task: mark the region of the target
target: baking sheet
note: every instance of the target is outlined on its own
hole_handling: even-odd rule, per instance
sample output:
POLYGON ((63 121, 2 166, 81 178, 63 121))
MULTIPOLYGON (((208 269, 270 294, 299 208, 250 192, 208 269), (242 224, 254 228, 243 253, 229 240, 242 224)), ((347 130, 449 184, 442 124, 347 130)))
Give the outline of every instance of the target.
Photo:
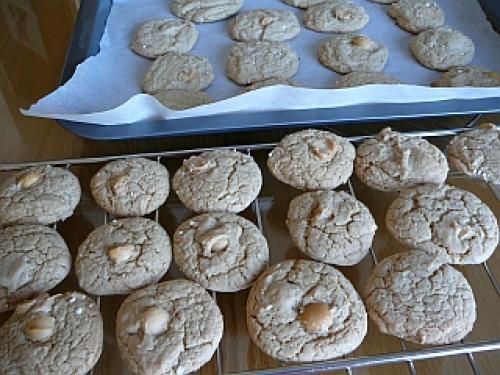
MULTIPOLYGON (((377 85, 338 90, 330 90, 339 76, 320 65, 316 58, 317 43, 329 36, 302 28, 300 36, 288 43, 298 52, 301 59, 301 66, 294 80, 306 88, 275 87, 267 88, 235 97, 242 92, 241 88, 228 80, 225 74, 225 57, 233 42, 227 34, 227 20, 210 24, 197 24, 201 36, 192 53, 207 57, 214 67, 216 79, 207 92, 216 99, 217 103, 183 111, 171 111, 159 104, 154 98, 140 93, 142 79, 152 61, 136 55, 129 49, 135 30, 140 24, 151 19, 172 17, 169 8, 169 0, 144 0, 139 3, 132 0, 115 0, 101 42, 100 54, 89 58, 77 67, 74 75, 66 84, 44 98, 23 113, 34 116, 47 117, 98 124, 119 124, 148 120, 169 119, 235 112, 321 108, 329 108, 368 103, 406 103, 455 99, 475 99, 487 97, 500 97, 500 88, 472 88, 436 89, 414 85, 428 85, 441 74, 424 68, 412 58, 408 48, 412 35, 400 29, 386 13, 387 6, 360 0, 354 0, 365 7, 370 15, 372 21, 361 32, 388 45, 390 56, 385 72, 396 76, 405 84, 391 87, 377 85)), ((469 35, 476 45, 476 54, 473 64, 500 71, 500 36, 494 32, 476 0, 439 0, 447 16, 447 24, 469 35)), ((301 21, 303 11, 287 5, 278 0, 247 0, 243 10, 259 8, 291 9, 301 21)))

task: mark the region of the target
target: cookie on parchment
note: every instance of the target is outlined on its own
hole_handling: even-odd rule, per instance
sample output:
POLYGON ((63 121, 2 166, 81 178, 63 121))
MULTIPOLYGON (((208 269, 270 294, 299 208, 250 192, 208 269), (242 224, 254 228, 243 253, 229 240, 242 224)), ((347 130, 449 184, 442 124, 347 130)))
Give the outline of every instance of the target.
POLYGON ((192 49, 198 38, 198 32, 195 27, 191 22, 177 19, 166 19, 162 20, 154 20, 147 22, 140 26, 136 32, 134 40, 130 48, 139 55, 149 58, 156 58, 168 52, 173 52, 184 53, 188 52, 192 49))
POLYGON ((86 375, 97 362, 101 354, 103 343, 103 325, 102 318, 97 305, 92 299, 83 294, 76 292, 68 292, 51 296, 44 294, 33 300, 28 301, 18 306, 15 311, 0 329, 0 373, 5 375, 24 374, 44 374, 49 375, 72 374, 86 375))
POLYGON ((0 230, 0 313, 11 309, 21 302, 53 288, 65 279, 71 269, 71 255, 63 238, 53 229, 46 226, 26 224, 28 225, 15 225, 0 230))
POLYGON ((391 4, 388 9, 388 15, 394 18, 398 25, 405 30, 414 33, 418 33, 425 30, 440 27, 444 25, 445 15, 443 11, 436 2, 425 0, 401 0, 391 4))
POLYGON ((391 335, 420 344, 446 344, 459 341, 463 338, 472 330, 476 317, 476 305, 472 289, 464 276, 451 266, 445 264, 446 260, 438 255, 415 250, 408 252, 396 254, 385 259, 376 265, 367 283, 365 294, 365 301, 369 316, 376 324, 383 333, 391 335))
POLYGON ((191 21, 199 23, 213 22, 222 20, 238 12, 241 8, 243 4, 243 0, 172 0, 171 5, 171 9, 173 14, 188 21, 191 21))
POLYGON ((229 33, 232 39, 239 41, 256 41, 260 40, 277 41, 283 41, 292 39, 298 35, 300 31, 300 26, 298 20, 292 12, 278 9, 257 9, 237 15, 229 24, 229 33))
POLYGON ((392 76, 381 73, 355 72, 350 73, 340 77, 336 84, 336 88, 346 88, 359 86, 373 84, 398 84, 401 82, 392 76))
POLYGON ((493 124, 489 123, 485 123, 480 125, 474 130, 461 133, 453 138, 447 148, 450 164, 457 170, 472 176, 480 176, 485 180, 494 184, 500 184, 500 130, 493 124))
POLYGON ((173 188, 184 205, 195 212, 240 212, 249 206, 259 193, 262 185, 262 174, 257 164, 251 156, 233 150, 218 150, 205 152, 196 156, 192 156, 183 162, 182 167, 178 169, 173 178, 172 183, 173 188))
POLYGON ((277 179, 298 189, 307 190, 320 190, 333 189, 346 182, 353 172, 353 163, 355 156, 355 149, 349 141, 331 132, 311 129, 286 135, 269 155, 267 162, 269 169, 277 179))
POLYGON ((182 90, 199 91, 205 89, 213 82, 214 78, 213 69, 208 59, 185 53, 179 53, 169 52, 159 57, 155 60, 146 74, 143 83, 143 89, 145 93, 154 94, 164 90, 182 90))
POLYGON ((441 254, 446 258, 448 263, 457 264, 478 264, 484 262, 492 255, 498 244, 498 224, 495 216, 488 206, 472 193, 447 185, 441 187, 425 186, 402 191, 390 206, 386 215, 386 226, 390 233, 399 241, 410 248, 441 254))
POLYGON ((439 185, 445 182, 449 169, 445 155, 435 146, 426 140, 419 137, 408 137, 387 127, 380 131, 376 137, 366 140, 358 147, 356 159, 354 164, 355 172, 362 182, 374 189, 384 191, 392 191, 410 188, 420 185, 427 184, 439 185))
POLYGON ((72 215, 81 198, 81 189, 77 177, 67 169, 49 166, 39 166, 26 169, 11 176, 0 186, 0 225, 23 224, 41 224, 48 225, 67 218, 72 215))
POLYGON ((380 43, 362 35, 355 36, 350 34, 332 36, 320 44, 318 50, 318 58, 321 64, 330 69, 338 73, 345 74, 356 71, 367 72, 381 72, 386 64, 388 57, 388 51, 386 47, 380 43))
POLYGON ((199 285, 191 281, 180 279, 176 279, 153 285, 137 291, 127 297, 120 307, 116 318, 116 336, 119 350, 123 359, 134 374, 186 374, 197 370, 211 359, 222 337, 223 331, 223 317, 214 299, 199 285))
POLYGON ((377 227, 375 222, 367 207, 351 195, 341 191, 318 191, 304 193, 296 197, 290 202, 286 222, 294 244, 303 252, 315 260, 331 264, 345 266, 357 264, 366 256, 372 243, 377 227))
POLYGON ((176 90, 164 90, 153 95, 158 100, 165 106, 171 109, 176 110, 182 110, 191 108, 203 105, 212 103, 213 99, 209 95, 204 92, 200 91, 176 90))
POLYGON ((470 63, 474 57, 475 51, 474 43, 469 37, 453 29, 443 27, 441 28, 425 30, 414 37, 410 44, 410 49, 413 55, 419 63, 428 68, 438 70, 447 70, 454 67, 466 65, 470 63))
POLYGON ((304 9, 305 9, 313 5, 321 3, 325 1, 326 0, 281 0, 285 3, 289 5, 304 9))
POLYGON ((102 295, 125 294, 130 293, 137 289, 159 281, 168 270, 172 257, 170 240, 167 233, 159 224, 152 220, 144 218, 125 218, 127 219, 114 220, 97 228, 90 233, 78 249, 78 253, 75 264, 75 271, 80 287, 87 292, 94 295, 102 295))
POLYGON ((322 32, 327 32, 346 33, 359 31, 367 25, 370 19, 368 14, 363 7, 347 0, 334 0, 328 1, 308 7, 303 18, 304 26, 312 30, 322 32))
POLYGON ((340 272, 331 266, 322 263, 306 260, 286 260, 271 267, 260 276, 252 288, 247 301, 247 324, 250 336, 255 344, 268 355, 283 361, 305 362, 327 360, 352 352, 361 344, 367 331, 367 315, 362 300, 348 279, 340 272))
POLYGON ((251 85, 247 86, 244 87, 245 92, 256 90, 265 87, 277 85, 283 85, 295 87, 299 85, 291 79, 282 79, 270 78, 262 81, 259 81, 251 85))
POLYGON ((210 213, 197 216, 186 221, 179 226, 174 234, 173 247, 175 262, 187 277, 197 282, 207 289, 219 292, 234 292, 248 288, 267 266, 269 261, 269 251, 266 239, 253 223, 237 215, 229 213, 210 213))
POLYGON ((145 158, 129 158, 116 160, 108 163, 97 172, 93 177, 90 183, 91 192, 97 204, 103 208, 107 212, 120 216, 143 216, 153 211, 163 204, 167 198, 169 193, 169 175, 167 169, 159 163, 145 158))
POLYGON ((459 67, 454 67, 442 74, 441 78, 432 83, 432 87, 464 87, 468 86, 475 87, 500 87, 500 73, 473 66, 461 66, 459 67))

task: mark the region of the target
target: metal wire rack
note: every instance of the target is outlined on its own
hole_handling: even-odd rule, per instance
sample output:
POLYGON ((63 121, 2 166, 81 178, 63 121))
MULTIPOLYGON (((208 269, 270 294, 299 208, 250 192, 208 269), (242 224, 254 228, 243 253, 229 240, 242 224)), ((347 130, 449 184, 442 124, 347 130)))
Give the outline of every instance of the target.
MULTIPOLYGON (((398 363, 407 363, 408 372, 412 375, 418 374, 415 361, 420 361, 452 356, 465 355, 470 366, 471 373, 481 374, 480 368, 476 362, 475 353, 500 350, 500 336, 496 339, 484 341, 467 342, 441 346, 420 348, 415 350, 409 350, 404 341, 400 341, 400 351, 379 354, 366 356, 350 357, 329 361, 291 366, 284 364, 273 368, 255 369, 240 372, 251 374, 294 374, 343 370, 347 374, 352 374, 354 369, 398 363)), ((275 143, 257 144, 161 152, 86 158, 30 162, 13 164, 0 164, 0 172, 6 172, 20 170, 28 167, 47 164, 69 168, 99 164, 118 159, 134 157, 144 157, 156 160, 159 163, 164 163, 171 159, 182 159, 194 154, 217 149, 233 149, 253 155, 268 151, 274 147, 275 143)), ((469 129, 465 128, 432 130, 406 132, 406 136, 433 137, 443 137, 453 135, 469 129)), ((254 220, 262 232, 267 235, 268 230, 262 218, 261 197, 258 197, 252 204, 251 209, 254 214, 254 220)), ((500 289, 496 277, 486 262, 481 265, 496 293, 496 298, 500 298, 500 289)), ((221 346, 216 351, 214 368, 217 374, 227 374, 236 372, 224 370, 221 346)), ((362 135, 351 137, 347 137, 351 142, 356 143, 373 136, 371 135, 362 135)), ((347 191, 356 196, 354 185, 350 179, 347 184, 347 191)), ((374 265, 378 263, 378 257, 373 248, 369 251, 374 265)), ((113 219, 107 214, 102 212, 102 223, 106 223, 113 219)), ((494 186, 488 185, 494 195, 498 200, 498 189, 494 186)), ((160 213, 157 209, 151 217, 159 222, 160 213)), ((106 297, 96 297, 97 303, 101 307, 106 297)), ((456 178, 472 178, 453 172, 452 176, 456 178)), ((106 373, 94 368, 91 374, 106 373)), ((216 292, 211 294, 217 299, 216 292)))

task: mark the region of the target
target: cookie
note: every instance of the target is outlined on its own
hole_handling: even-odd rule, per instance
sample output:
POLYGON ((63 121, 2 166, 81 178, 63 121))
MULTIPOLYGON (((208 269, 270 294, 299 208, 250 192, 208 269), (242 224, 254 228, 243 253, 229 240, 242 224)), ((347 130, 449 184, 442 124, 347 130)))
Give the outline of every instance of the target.
POLYGON ((81 198, 81 189, 77 177, 67 169, 49 166, 39 166, 26 169, 11 176, 0 187, 0 225, 23 224, 41 224, 48 225, 67 218, 72 215, 81 198))
POLYGON ((195 212, 223 211, 236 213, 242 211, 249 206, 258 195, 262 185, 262 174, 257 164, 251 156, 236 151, 226 150, 219 150, 205 152, 199 155, 191 157, 183 162, 182 167, 178 169, 173 178, 172 183, 173 188, 184 205, 195 212))
POLYGON ((447 70, 453 67, 467 65, 472 61, 475 53, 475 48, 471 39, 458 31, 443 27, 443 28, 425 30, 413 38, 410 44, 410 49, 413 55, 419 63, 428 68, 438 70, 447 70))
POLYGON ((274 176, 279 180, 298 189, 305 190, 322 190, 333 189, 345 183, 352 174, 355 155, 355 149, 349 141, 330 132, 313 129, 309 129, 286 135, 268 156, 267 165, 274 176))
POLYGON ((119 220, 114 220, 95 229, 89 234, 79 248, 75 264, 75 271, 80 287, 88 293, 96 295, 128 294, 139 288, 158 282, 168 270, 172 257, 170 240, 165 230, 157 222, 144 218, 128 218, 119 220))
POLYGON ((247 324, 250 336, 255 344, 264 352, 272 357, 284 361, 304 362, 328 360, 352 352, 361 344, 367 331, 367 315, 362 300, 350 282, 337 270, 329 265, 307 260, 286 260, 271 267, 259 277, 250 292, 247 302, 247 324))
POLYGON ((442 74, 441 78, 435 81, 431 85, 434 87, 463 87, 467 86, 478 87, 500 87, 500 73, 473 66, 461 66, 459 67, 454 67, 442 74))
POLYGON ((494 124, 486 123, 480 125, 477 129, 459 134, 453 138, 447 148, 449 162, 456 170, 472 176, 480 176, 485 180, 494 184, 500 184, 500 132, 494 124))
POLYGON ((174 235, 174 243, 173 250, 176 263, 186 276, 207 289, 219 292, 235 292, 249 287, 263 270, 267 267, 269 259, 269 252, 266 239, 254 224, 240 216, 228 213, 211 213, 197 216, 186 221, 179 226, 174 235))
POLYGON ((400 0, 369 0, 370 2, 382 4, 390 4, 398 1, 400 0))
POLYGON ((156 58, 168 52, 186 53, 192 49, 198 38, 198 32, 193 24, 187 21, 175 19, 165 19, 163 20, 154 20, 147 22, 140 26, 136 32, 131 48, 135 53, 148 58, 156 58))
POLYGON ((169 193, 169 175, 167 169, 158 162, 143 158, 130 158, 116 160, 108 163, 97 172, 91 180, 90 185, 91 192, 97 204, 109 213, 120 216, 142 216, 152 212, 163 204, 167 198, 169 193))
POLYGON ((281 0, 285 3, 289 5, 304 9, 305 9, 313 5, 321 3, 325 1, 326 0, 281 0))
POLYGON ((65 279, 71 269, 71 256, 64 240, 54 229, 40 225, 16 225, 0 230, 0 312, 10 310, 23 301, 53 288, 65 279))
POLYGON ((400 27, 405 30, 413 33, 417 33, 429 29, 437 28, 443 26, 445 21, 445 15, 443 11, 436 2, 425 0, 401 0, 391 4, 388 9, 388 15, 393 18, 400 27))
POLYGON ((472 193, 448 185, 444 185, 440 187, 424 186, 413 189, 402 191, 389 208, 386 217, 386 225, 388 230, 398 241, 411 248, 442 254, 451 264, 478 264, 487 260, 493 253, 498 243, 498 227, 496 218, 488 206, 472 193))
POLYGON ((291 77, 298 71, 299 65, 299 59, 295 51, 285 44, 281 42, 271 41, 252 41, 250 42, 238 42, 230 50, 226 63, 227 76, 234 82, 240 85, 246 85, 271 78, 282 79, 287 79, 291 77))
POLYGON ((257 9, 237 15, 229 24, 229 34, 234 40, 241 41, 257 41, 261 40, 274 41, 283 41, 292 39, 298 35, 300 31, 300 26, 298 20, 292 12, 284 10, 272 9, 257 9))
POLYGON ((322 32, 332 32, 343 33, 359 31, 367 25, 369 21, 369 16, 363 7, 347 0, 336 0, 325 2, 308 7, 303 17, 304 26, 312 30, 322 32))
POLYGON ((116 323, 116 338, 121 355, 130 370, 136 374, 185 374, 195 371, 211 359, 222 337, 223 331, 223 317, 215 301, 200 285, 187 280, 177 279, 153 285, 135 292, 126 298, 118 311, 116 323))
POLYGON ((401 82, 392 76, 380 73, 354 72, 349 73, 340 77, 336 84, 336 88, 346 88, 366 85, 377 84, 398 84, 401 82))
POLYGON ((213 82, 214 78, 213 69, 208 59, 184 53, 176 53, 170 52, 157 58, 147 72, 144 79, 143 86, 144 92, 154 94, 164 90, 182 90, 199 91, 205 89, 213 82))
POLYGON ((176 110, 182 110, 199 106, 212 103, 213 99, 207 94, 203 92, 198 91, 178 90, 164 90, 153 95, 159 101, 165 106, 171 109, 176 110))
POLYGON ((365 141, 358 147, 354 166, 356 174, 362 182, 374 189, 384 191, 392 191, 410 188, 420 185, 426 184, 439 185, 445 182, 449 169, 445 155, 435 146, 420 137, 408 137, 387 127, 378 133, 376 137, 365 141))
POLYGON ((356 36, 349 34, 337 35, 330 38, 320 44, 318 50, 318 59, 324 66, 338 73, 345 74, 356 71, 367 72, 381 72, 386 64, 388 57, 388 51, 386 47, 379 43, 365 36, 360 35, 356 36))
POLYGON ((357 264, 366 256, 372 243, 377 227, 376 223, 366 206, 349 194, 342 191, 338 192, 332 191, 317 191, 304 193, 294 198, 290 203, 286 222, 292 239, 295 245, 304 253, 315 260, 331 264, 346 266, 357 264))
POLYGON ((238 12, 243 5, 243 0, 172 0, 171 5, 171 10, 173 14, 188 21, 200 23, 214 22, 217 21, 222 20, 238 12))
POLYGON ((292 80, 288 79, 282 79, 270 78, 265 80, 257 82, 244 88, 245 92, 247 92, 259 89, 265 87, 277 85, 296 86, 298 86, 298 84, 292 80))
POLYGON ((431 254, 420 251, 411 251, 392 255, 376 265, 367 283, 365 301, 369 316, 376 324, 382 333, 391 335, 420 344, 447 344, 459 341, 463 338, 472 330, 476 317, 476 305, 472 289, 464 276, 451 266, 444 264, 446 260, 436 254, 431 254))
POLYGON ((83 294, 76 292, 69 292, 50 296, 43 294, 36 299, 24 303, 18 306, 15 311, 0 329, 0 373, 5 375, 24 374, 44 374, 48 375, 71 374, 78 374, 83 375, 93 368, 101 354, 103 342, 103 322, 98 307, 93 300, 83 294))

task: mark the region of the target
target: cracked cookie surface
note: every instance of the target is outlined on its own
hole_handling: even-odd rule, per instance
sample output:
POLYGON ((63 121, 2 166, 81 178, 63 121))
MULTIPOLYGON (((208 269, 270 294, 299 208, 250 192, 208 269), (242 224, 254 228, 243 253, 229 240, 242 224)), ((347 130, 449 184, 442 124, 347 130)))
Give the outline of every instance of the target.
POLYGON ((361 261, 368 252, 377 228, 375 221, 366 206, 346 192, 322 191, 304 193, 294 198, 290 203, 286 222, 294 244, 303 252, 315 260, 343 266, 353 265, 361 261))
POLYGON ((113 221, 97 228, 91 232, 79 247, 75 265, 75 269, 80 287, 90 294, 99 295, 122 294, 130 293, 134 290, 159 281, 168 270, 172 257, 170 240, 165 230, 155 221, 144 218, 128 218, 113 221))
POLYGON ((191 281, 180 279, 176 279, 147 287, 137 291, 125 299, 118 312, 116 323, 116 335, 119 349, 122 357, 135 374, 185 374, 195 371, 211 359, 222 337, 223 331, 223 317, 214 299, 199 285, 191 281))
POLYGON ((446 260, 436 254, 431 254, 421 251, 411 251, 393 255, 383 260, 374 269, 367 283, 365 294, 365 301, 369 316, 377 325, 382 333, 391 335, 420 344, 446 344, 458 341, 465 337, 472 329, 476 318, 476 305, 472 289, 464 276, 451 266, 445 264, 446 260))
POLYGON ((482 124, 475 130, 461 133, 453 138, 447 148, 449 161, 454 168, 469 175, 480 176, 489 182, 496 184, 500 184, 500 132, 494 124, 482 124))
POLYGON ((312 30, 322 32, 332 32, 343 33, 359 31, 367 25, 370 19, 368 14, 363 7, 356 4, 350 1, 344 0, 332 0, 309 6, 304 14, 303 20, 304 26, 312 30))
POLYGON ((283 138, 276 147, 269 155, 267 162, 269 169, 277 179, 298 189, 309 190, 318 190, 333 189, 346 182, 353 172, 353 163, 355 156, 355 150, 351 143, 345 139, 327 131, 309 129, 290 134, 283 138))
POLYGON ((42 224, 47 225, 67 218, 72 215, 81 198, 81 190, 78 179, 69 170, 57 167, 47 166, 40 166, 26 169, 11 176, 0 186, 0 225, 23 224, 42 224))
POLYGON ((344 88, 353 87, 371 84, 398 84, 401 82, 392 76, 380 73, 356 72, 351 72, 351 73, 344 75, 340 77, 336 84, 336 88, 344 88))
POLYGON ((174 234, 173 247, 175 262, 187 277, 199 283, 205 288, 220 292, 233 292, 248 288, 263 270, 267 267, 269 259, 269 251, 266 239, 253 223, 235 214, 223 213, 211 213, 197 216, 186 221, 179 226, 174 234))
POLYGON ((360 345, 367 331, 367 315, 362 300, 350 282, 337 270, 331 266, 308 260, 286 260, 271 267, 260 276, 252 288, 247 301, 247 326, 252 339, 266 354, 283 361, 305 362, 326 360, 350 353, 360 345))
POLYGON ((413 33, 418 33, 427 29, 436 28, 443 26, 445 19, 445 15, 443 11, 436 2, 425 0, 401 0, 391 4, 388 9, 388 15, 396 20, 397 24, 403 29, 413 33))
POLYGON ((171 5, 171 9, 173 14, 188 21, 191 21, 199 23, 212 22, 222 20, 238 12, 243 5, 243 0, 172 0, 171 5))
POLYGON ((53 288, 65 279, 71 269, 71 256, 64 240, 54 229, 40 225, 16 225, 0 230, 0 312, 10 310, 23 301, 53 288))
POLYGON ((169 175, 167 169, 161 164, 151 160, 143 158, 131 158, 112 161, 100 169, 93 177, 90 183, 91 192, 97 204, 110 213, 121 216, 143 216, 153 211, 163 204, 167 198, 169 193, 169 175))
POLYGON ((173 188, 184 205, 195 212, 221 211, 234 213, 242 211, 249 206, 259 193, 262 185, 262 174, 257 164, 252 157, 236 151, 223 150, 205 152, 199 155, 191 157, 183 162, 182 167, 178 169, 173 178, 172 183, 173 188))
POLYGON ((13 314, 0 329, 0 373, 7 375, 24 374, 42 374, 46 375, 73 374, 83 375, 93 368, 101 354, 103 342, 103 324, 101 315, 97 306, 94 301, 85 295, 77 292, 69 292, 50 296, 43 294, 34 300, 26 302, 18 306, 13 314))
POLYGON ((488 206, 472 193, 448 185, 444 185, 440 187, 424 186, 403 191, 399 195, 389 207, 386 217, 387 228, 394 237, 408 247, 435 253, 439 253, 446 257, 449 263, 456 264, 477 264, 486 261, 493 253, 498 243, 498 227, 496 218, 488 206))
POLYGON ((424 139, 417 137, 409 137, 385 127, 376 137, 365 141, 357 148, 357 155, 354 164, 355 172, 362 182, 374 189, 385 191, 392 191, 410 188, 425 184, 439 185, 445 182, 449 169, 445 155, 435 146, 424 139))
POLYGON ((444 73, 440 78, 432 83, 432 87, 464 87, 468 86, 475 87, 496 87, 500 86, 500 73, 498 72, 491 71, 475 66, 461 66, 452 68, 444 73))

